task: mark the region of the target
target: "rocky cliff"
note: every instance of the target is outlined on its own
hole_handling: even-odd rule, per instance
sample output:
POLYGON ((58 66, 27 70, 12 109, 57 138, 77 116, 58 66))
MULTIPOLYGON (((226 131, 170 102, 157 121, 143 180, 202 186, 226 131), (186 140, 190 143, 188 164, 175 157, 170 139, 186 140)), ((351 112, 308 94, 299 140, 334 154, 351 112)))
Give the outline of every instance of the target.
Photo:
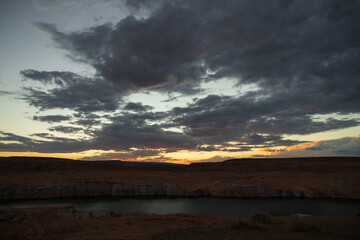
POLYGON ((63 197, 110 196, 133 197, 149 196, 154 197, 230 197, 238 198, 247 197, 299 197, 322 198, 347 198, 360 199, 360 158, 320 158, 298 159, 244 159, 227 161, 222 163, 211 163, 194 164, 186 166, 135 166, 131 167, 105 164, 98 162, 87 162, 59 159, 9 158, 0 158, 0 200, 57 198, 63 197))
POLYGON ((134 184, 112 183, 89 183, 63 184, 59 185, 53 184, 40 185, 34 184, 0 186, 0 200, 30 199, 41 199, 50 198, 73 197, 107 196, 126 197, 213 197, 228 197, 233 198, 256 197, 296 197, 319 198, 351 198, 355 199, 359 197, 351 195, 349 192, 338 189, 317 189, 306 191, 301 191, 274 189, 260 185, 236 185, 231 188, 224 188, 222 189, 217 186, 188 190, 181 188, 176 184, 172 183, 146 183, 134 184))

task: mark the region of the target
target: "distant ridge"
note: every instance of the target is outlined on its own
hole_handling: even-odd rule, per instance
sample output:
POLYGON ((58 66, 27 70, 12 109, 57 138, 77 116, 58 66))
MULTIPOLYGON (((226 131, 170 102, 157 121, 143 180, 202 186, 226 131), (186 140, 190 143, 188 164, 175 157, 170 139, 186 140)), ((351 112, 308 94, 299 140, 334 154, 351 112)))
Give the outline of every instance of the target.
POLYGON ((165 165, 169 166, 174 165, 184 165, 182 164, 171 163, 161 162, 146 162, 134 161, 130 161, 112 160, 99 160, 95 162, 104 163, 118 165, 135 166, 145 166, 158 165, 156 166, 165 165))
POLYGON ((339 168, 338 164, 345 160, 349 163, 350 162, 356 163, 360 162, 360 157, 295 157, 291 158, 247 158, 231 159, 220 162, 198 162, 189 164, 188 166, 194 168, 209 168, 213 169, 217 168, 219 169, 235 167, 241 166, 246 168, 249 167, 252 169, 263 169, 268 167, 273 168, 283 169, 291 166, 295 167, 302 166, 305 164, 311 163, 312 166, 317 166, 317 168, 321 168, 322 165, 326 165, 331 164, 335 168, 339 168), (256 162, 256 164, 253 163, 256 162))
POLYGON ((80 170, 78 171, 95 169, 134 168, 143 168, 160 169, 178 167, 185 166, 187 165, 169 163, 149 162, 136 162, 128 161, 110 160, 100 161, 102 160, 94 161, 77 160, 62 158, 40 157, 13 156, 9 157, 0 157, 0 173, 13 172, 20 172, 25 171, 29 172, 36 171, 47 171, 70 170, 80 170))
POLYGON ((345 159, 343 158, 350 159, 359 159, 360 161, 360 157, 352 156, 322 156, 320 157, 284 157, 286 158, 281 157, 277 157, 259 158, 237 158, 225 160, 221 163, 230 162, 240 161, 249 160, 325 160, 334 159, 345 159))
POLYGON ((76 160, 68 158, 64 158, 48 157, 41 157, 25 156, 10 156, 8 157, 0 157, 0 159, 19 159, 36 160, 65 160, 76 161, 76 160))

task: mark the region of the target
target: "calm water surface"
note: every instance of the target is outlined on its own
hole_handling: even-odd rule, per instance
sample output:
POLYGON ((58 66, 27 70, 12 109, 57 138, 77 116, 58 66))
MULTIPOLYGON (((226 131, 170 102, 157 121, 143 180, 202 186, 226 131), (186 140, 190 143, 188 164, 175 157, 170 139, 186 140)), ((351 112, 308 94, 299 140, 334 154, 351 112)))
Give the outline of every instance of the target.
POLYGON ((72 198, 44 200, 33 200, 6 202, 0 202, 0 206, 25 207, 29 207, 52 204, 67 203, 72 203, 77 209, 87 211, 102 210, 123 213, 139 212, 161 214, 181 213, 192 214, 199 214, 209 216, 216 216, 229 217, 240 216, 245 217, 254 212, 264 212, 268 213, 277 212, 287 212, 291 214, 299 213, 313 215, 332 215, 355 216, 360 212, 360 200, 338 199, 312 199, 290 198, 244 199, 208 198, 198 198, 156 199, 134 199, 95 197, 97 198, 72 198))

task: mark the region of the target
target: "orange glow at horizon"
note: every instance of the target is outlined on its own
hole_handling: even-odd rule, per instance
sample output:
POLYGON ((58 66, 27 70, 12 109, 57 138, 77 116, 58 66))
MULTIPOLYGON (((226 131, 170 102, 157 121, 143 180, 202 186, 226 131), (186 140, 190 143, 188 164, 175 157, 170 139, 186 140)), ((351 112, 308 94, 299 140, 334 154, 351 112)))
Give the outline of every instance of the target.
POLYGON ((260 149, 261 152, 268 155, 275 156, 285 152, 298 151, 305 150, 314 146, 318 145, 318 144, 323 141, 313 141, 315 142, 301 144, 297 145, 282 147, 273 147, 260 149))
POLYGON ((27 152, 0 152, 0 157, 18 156, 41 157, 67 158, 76 160, 80 160, 85 157, 95 157, 93 160, 112 160, 127 161, 150 162, 162 162, 167 163, 188 164, 205 160, 209 159, 210 160, 216 156, 227 158, 238 158, 251 157, 254 155, 261 154, 269 156, 276 156, 286 152, 297 151, 301 151, 317 145, 323 141, 313 141, 315 142, 306 143, 292 146, 263 148, 252 151, 247 154, 236 152, 210 151, 212 152, 201 151, 195 150, 182 150, 158 155, 150 156, 140 156, 132 158, 117 158, 116 155, 111 158, 101 158, 102 153, 108 153, 108 151, 103 151, 91 150, 83 152, 75 153, 49 153, 27 152), (99 159, 95 158, 99 155, 99 159))
POLYGON ((48 153, 30 152, 0 152, 0 157, 14 157, 12 156, 21 157, 43 157, 62 158, 66 158, 76 160, 84 156, 78 153, 48 153))

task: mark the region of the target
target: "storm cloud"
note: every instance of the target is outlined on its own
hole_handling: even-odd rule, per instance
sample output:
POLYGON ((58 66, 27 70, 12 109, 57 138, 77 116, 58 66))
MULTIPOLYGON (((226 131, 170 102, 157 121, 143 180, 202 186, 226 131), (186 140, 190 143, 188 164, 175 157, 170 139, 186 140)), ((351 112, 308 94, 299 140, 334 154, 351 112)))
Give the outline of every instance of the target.
POLYGON ((58 122, 66 121, 71 119, 71 117, 70 116, 58 115, 48 115, 44 116, 34 116, 33 119, 34 120, 38 121, 51 123, 58 122))
MULTIPOLYGON (((305 0, 301 1, 283 0, 276 1, 256 0, 207 0, 190 1, 181 0, 147 1, 122 1, 121 6, 128 6, 133 13, 112 23, 108 22, 75 31, 65 31, 53 24, 41 22, 33 24, 40 30, 50 35, 55 47, 61 49, 71 61, 80 62, 95 69, 95 76, 84 76, 67 71, 43 71, 32 69, 21 70, 20 74, 25 81, 35 81, 43 83, 47 88, 26 87, 22 99, 41 111, 63 109, 75 111, 74 117, 55 115, 34 116, 34 120, 52 123, 70 120, 75 126, 53 126, 49 128, 51 132, 75 133, 85 129, 91 140, 64 140, 61 146, 54 145, 62 140, 43 135, 48 142, 3 133, 2 140, 14 139, 30 149, 45 151, 41 144, 55 151, 80 151, 89 149, 127 151, 122 158, 142 156, 186 149, 196 151, 248 152, 254 149, 301 144, 307 142, 287 138, 288 135, 304 135, 359 126, 360 100, 360 2, 355 0, 305 0), (195 97, 186 104, 169 107, 165 110, 158 111, 156 106, 150 103, 126 100, 129 95, 144 91, 163 93, 176 93, 182 96, 195 97), (232 79, 237 94, 207 93, 203 85, 219 79, 232 79), (255 89, 246 89, 250 83, 255 89), (136 152, 133 147, 145 152, 136 152), (147 14, 140 15, 145 8, 147 14)), ((8 148, 20 148, 19 144, 12 144, 8 148)), ((346 154, 349 149, 338 149, 346 154)))
POLYGON ((61 32, 53 25, 45 23, 37 23, 38 28, 50 34, 57 46, 66 50, 71 58, 92 65, 104 79, 120 84, 125 88, 136 88, 156 86, 171 82, 179 83, 185 81, 196 82, 206 79, 225 77, 237 77, 241 83, 256 82, 263 86, 288 87, 302 87, 302 91, 310 87, 318 87, 317 91, 336 97, 340 86, 344 96, 346 91, 348 97, 354 97, 359 84, 353 89, 347 83, 353 83, 359 76, 359 44, 358 40, 359 24, 359 3, 355 1, 263 1, 244 0, 240 1, 164 1, 163 5, 146 18, 125 17, 116 24, 108 23, 77 32, 61 32))
POLYGON ((0 140, 3 141, 0 145, 0 151, 7 151, 26 152, 30 151, 44 153, 51 153, 55 152, 60 153, 79 152, 87 150, 90 148, 93 148, 91 141, 79 140, 68 138, 64 138, 56 137, 50 134, 46 133, 39 133, 33 134, 33 137, 39 137, 45 140, 40 140, 29 137, 25 137, 17 135, 12 133, 0 131, 0 140))
POLYGON ((142 103, 138 102, 130 102, 128 103, 124 106, 124 110, 138 111, 141 111, 139 112, 150 110, 154 108, 148 105, 143 105, 142 103))
POLYGON ((55 131, 65 133, 74 133, 78 132, 82 130, 82 128, 77 127, 61 126, 56 126, 49 129, 51 131, 55 131))
POLYGON ((78 112, 89 113, 99 111, 113 111, 118 108, 122 97, 122 90, 121 86, 112 83, 95 77, 93 78, 84 77, 73 73, 65 72, 51 72, 31 70, 25 70, 21 72, 25 80, 34 80, 46 83, 55 83, 56 86, 48 90, 41 90, 30 87, 25 88, 26 94, 22 98, 32 106, 39 108, 40 110, 59 109, 67 109, 74 110, 78 112))
POLYGON ((171 131, 164 130, 159 124, 148 124, 145 122, 146 116, 142 117, 144 118, 137 121, 132 121, 129 119, 118 119, 109 124, 104 124, 101 130, 96 133, 96 140, 94 141, 101 143, 102 150, 126 150, 135 147, 154 149, 195 149, 198 144, 197 140, 185 134, 171 131))
POLYGON ((205 98, 198 100, 186 107, 182 108, 174 108, 173 111, 176 116, 174 122, 179 125, 185 126, 188 134, 194 137, 200 137, 208 144, 221 144, 227 141, 244 141, 245 144, 259 144, 271 141, 271 142, 284 145, 295 144, 297 141, 287 142, 281 139, 280 135, 285 134, 306 134, 319 132, 356 126, 360 124, 359 119, 355 119, 340 120, 329 117, 322 121, 316 121, 311 114, 304 113, 301 106, 297 104, 296 99, 290 96, 280 97, 275 94, 267 96, 257 92, 253 92, 237 97, 228 97, 224 96, 210 95, 205 98), (258 135, 258 133, 272 135, 265 137, 258 135))

